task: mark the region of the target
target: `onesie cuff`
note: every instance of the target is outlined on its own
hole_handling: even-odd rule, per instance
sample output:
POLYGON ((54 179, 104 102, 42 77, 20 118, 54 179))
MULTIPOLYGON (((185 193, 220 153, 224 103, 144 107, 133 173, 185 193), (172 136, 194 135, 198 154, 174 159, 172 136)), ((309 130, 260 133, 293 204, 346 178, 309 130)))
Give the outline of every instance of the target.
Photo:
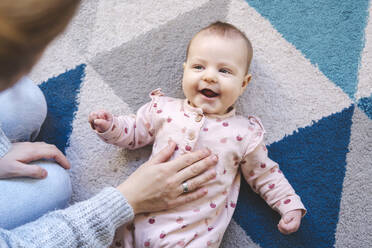
POLYGON ((290 211, 299 209, 302 210, 302 217, 305 216, 305 215, 307 211, 302 202, 301 201, 300 197, 297 195, 292 195, 280 200, 276 203, 275 202, 274 209, 277 210, 280 214, 282 216, 286 214, 286 213, 290 211))

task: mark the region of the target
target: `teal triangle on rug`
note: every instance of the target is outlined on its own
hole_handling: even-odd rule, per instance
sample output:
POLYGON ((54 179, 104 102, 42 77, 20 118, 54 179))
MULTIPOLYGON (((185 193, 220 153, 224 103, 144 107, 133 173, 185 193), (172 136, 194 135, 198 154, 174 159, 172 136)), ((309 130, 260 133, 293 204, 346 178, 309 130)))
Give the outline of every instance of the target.
POLYGON ((271 23, 283 36, 286 40, 292 44, 299 50, 331 80, 353 99, 358 86, 358 74, 360 59, 360 55, 364 47, 364 31, 367 23, 368 15, 369 0, 344 1, 334 0, 315 0, 311 1, 301 0, 296 1, 286 0, 274 1, 246 0, 250 6, 254 7, 261 15, 268 19, 271 23))

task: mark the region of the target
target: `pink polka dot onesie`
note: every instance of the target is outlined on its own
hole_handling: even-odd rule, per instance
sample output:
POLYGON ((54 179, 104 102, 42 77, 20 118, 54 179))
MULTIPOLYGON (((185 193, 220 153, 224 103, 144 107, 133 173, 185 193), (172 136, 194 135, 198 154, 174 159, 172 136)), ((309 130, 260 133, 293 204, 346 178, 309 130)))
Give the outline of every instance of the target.
POLYGON ((206 147, 219 156, 219 160, 216 166, 217 176, 207 184, 208 194, 195 202, 189 203, 171 210, 147 214, 137 215, 132 224, 122 227, 120 232, 124 232, 122 241, 116 241, 113 245, 122 243, 126 247, 188 247, 192 248, 211 247, 218 247, 234 212, 239 191, 241 175, 238 170, 240 166, 244 177, 253 190, 257 193, 274 209, 282 215, 289 211, 297 209, 305 209, 299 197, 286 179, 276 163, 268 158, 266 147, 263 142, 264 129, 259 119, 252 116, 246 118, 235 114, 235 108, 223 115, 203 114, 202 110, 189 105, 187 100, 177 99, 163 96, 159 89, 151 92, 152 101, 146 104, 139 109, 136 115, 121 116, 115 117, 111 128, 104 133, 99 133, 100 137, 106 142, 130 149, 135 149, 153 143, 153 154, 157 153, 168 144, 170 139, 177 143, 177 147, 173 157, 206 147))

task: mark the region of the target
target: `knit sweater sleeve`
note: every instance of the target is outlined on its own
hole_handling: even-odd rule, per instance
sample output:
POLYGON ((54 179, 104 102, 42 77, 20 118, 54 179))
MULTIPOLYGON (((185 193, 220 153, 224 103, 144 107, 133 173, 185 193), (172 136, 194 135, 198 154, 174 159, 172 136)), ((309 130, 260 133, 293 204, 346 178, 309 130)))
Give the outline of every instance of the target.
POLYGON ((0 158, 4 156, 7 153, 11 146, 11 144, 7 137, 4 133, 0 127, 0 158))
POLYGON ((134 217, 133 210, 121 193, 115 188, 110 187, 103 190, 91 199, 78 203, 64 210, 60 210, 48 213, 36 221, 32 222, 11 230, 6 230, 0 229, 0 247, 26 247, 31 248, 42 247, 47 248, 51 247, 68 248, 80 247, 84 248, 97 247, 108 247, 113 239, 116 228, 123 224, 130 222, 134 217))

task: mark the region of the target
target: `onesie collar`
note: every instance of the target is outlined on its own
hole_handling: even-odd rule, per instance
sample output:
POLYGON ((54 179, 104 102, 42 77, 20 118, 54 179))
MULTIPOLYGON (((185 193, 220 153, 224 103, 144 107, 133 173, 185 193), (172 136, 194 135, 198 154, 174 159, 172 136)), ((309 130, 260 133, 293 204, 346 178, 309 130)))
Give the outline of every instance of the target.
POLYGON ((209 118, 218 119, 225 119, 232 116, 235 116, 236 110, 234 106, 232 108, 230 111, 222 115, 216 114, 205 114, 201 108, 191 106, 189 103, 188 99, 185 99, 183 105, 185 111, 192 112, 199 114, 204 115, 209 118))

